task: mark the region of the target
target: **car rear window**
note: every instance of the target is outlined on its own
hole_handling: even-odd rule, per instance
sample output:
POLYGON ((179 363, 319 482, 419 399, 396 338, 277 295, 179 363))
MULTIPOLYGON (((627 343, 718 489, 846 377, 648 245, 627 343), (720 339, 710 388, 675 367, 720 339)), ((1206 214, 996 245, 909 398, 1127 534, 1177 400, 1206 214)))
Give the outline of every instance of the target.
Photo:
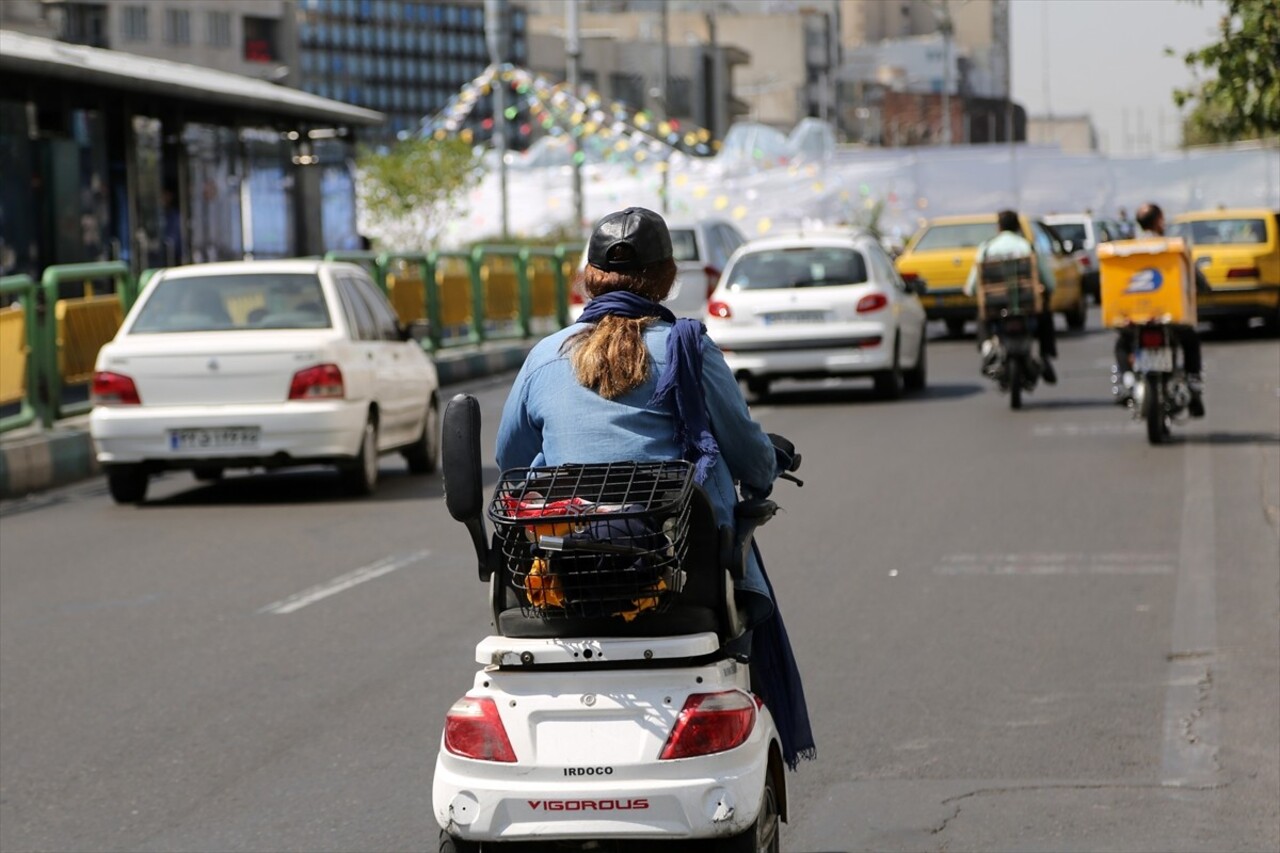
POLYGON ((864 256, 856 250, 832 247, 807 247, 801 248, 759 251, 742 256, 733 266, 726 286, 732 290, 745 290, 857 284, 867 282, 867 268, 864 256))
POLYGON ((1058 235, 1063 240, 1071 240, 1077 249, 1085 247, 1087 238, 1086 229, 1083 223, 1073 222, 1056 222, 1052 223, 1047 223, 1058 235))
POLYGON ((670 234, 673 251, 673 259, 678 262, 683 261, 700 261, 695 232, 691 229, 671 229, 670 234))
POLYGON ((331 321, 319 279, 313 274, 252 274, 172 278, 159 281, 141 308, 130 330, 131 335, 184 332, 265 329, 314 329, 331 327, 331 321))
POLYGON ((938 249, 975 248, 985 241, 995 236, 997 232, 996 222, 992 220, 991 222, 930 225, 913 248, 914 251, 925 251, 938 249))
POLYGON ((1182 237, 1197 245, 1230 244, 1262 244, 1267 242, 1265 221, 1259 218, 1229 219, 1194 221, 1176 223, 1169 229, 1170 235, 1182 237))

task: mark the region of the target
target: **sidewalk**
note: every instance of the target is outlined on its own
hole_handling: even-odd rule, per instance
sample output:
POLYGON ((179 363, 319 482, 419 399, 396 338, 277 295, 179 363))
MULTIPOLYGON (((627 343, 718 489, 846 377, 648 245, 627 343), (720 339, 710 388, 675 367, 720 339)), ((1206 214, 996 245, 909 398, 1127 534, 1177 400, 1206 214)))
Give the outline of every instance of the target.
MULTIPOLYGON (((88 415, 59 420, 51 430, 44 430, 38 424, 0 434, 0 499, 14 498, 95 476, 99 471, 88 430, 88 415)), ((492 342, 477 346, 443 350, 434 356, 442 388, 475 379, 517 369, 537 340, 525 340, 492 342)))

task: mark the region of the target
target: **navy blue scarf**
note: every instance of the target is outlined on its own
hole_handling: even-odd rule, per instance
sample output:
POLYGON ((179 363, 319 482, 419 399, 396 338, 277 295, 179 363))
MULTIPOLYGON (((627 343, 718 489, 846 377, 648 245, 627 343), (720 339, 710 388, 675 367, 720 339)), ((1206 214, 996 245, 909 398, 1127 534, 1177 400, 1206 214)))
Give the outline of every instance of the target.
POLYGON ((702 363, 700 340, 705 328, 702 323, 691 319, 679 319, 666 307, 645 297, 626 291, 619 290, 605 293, 589 300, 578 322, 595 323, 606 316, 617 316, 629 319, 656 318, 672 323, 674 327, 668 336, 666 354, 667 362, 648 405, 662 407, 672 400, 675 416, 675 439, 684 459, 695 464, 695 482, 702 484, 719 455, 719 448, 711 432, 701 383, 702 363))

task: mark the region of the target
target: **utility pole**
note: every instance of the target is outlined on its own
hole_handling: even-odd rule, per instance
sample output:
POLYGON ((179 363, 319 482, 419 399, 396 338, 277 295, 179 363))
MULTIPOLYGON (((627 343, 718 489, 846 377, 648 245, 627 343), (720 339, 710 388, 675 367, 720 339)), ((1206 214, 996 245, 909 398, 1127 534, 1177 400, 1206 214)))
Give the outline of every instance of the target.
POLYGON ((953 31, 953 25, 947 0, 940 0, 939 29, 943 37, 944 51, 944 76, 941 100, 942 111, 943 115, 942 140, 943 146, 950 146, 952 142, 952 128, 950 104, 951 70, 951 42, 953 31))
MULTIPOLYGON (((661 44, 660 83, 659 87, 660 121, 669 121, 668 99, 670 70, 669 26, 668 3, 664 0, 660 5, 660 32, 661 44)), ((661 209, 665 216, 669 211, 669 174, 671 158, 669 153, 667 158, 660 167, 661 181, 661 209)), ((667 144, 664 137, 663 144, 667 144)))
MULTIPOLYGON (((579 14, 579 4, 574 0, 570 0, 566 5, 567 25, 566 46, 567 68, 567 81, 575 100, 579 98, 580 66, 581 54, 579 14)), ((578 136, 574 135, 571 128, 569 136, 570 142, 575 229, 580 235, 584 227, 584 203, 582 185, 582 155, 578 136)))
POLYGON ((502 78, 502 67, 510 56, 507 0, 485 0, 485 27, 487 44, 491 63, 495 68, 491 91, 493 96, 494 112, 493 139, 499 165, 501 223, 501 234, 504 241, 509 240, 508 188, 506 158, 507 129, 505 112, 506 106, 506 85, 502 78))

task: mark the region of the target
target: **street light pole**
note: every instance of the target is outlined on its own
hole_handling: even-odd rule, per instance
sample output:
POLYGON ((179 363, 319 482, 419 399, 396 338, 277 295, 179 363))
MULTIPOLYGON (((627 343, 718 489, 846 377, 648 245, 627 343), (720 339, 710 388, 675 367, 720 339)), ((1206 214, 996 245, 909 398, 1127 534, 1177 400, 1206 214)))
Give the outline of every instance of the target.
POLYGON ((506 62, 509 55, 509 44, 507 24, 507 0, 485 0, 485 24, 487 44, 491 63, 495 68, 492 90, 494 109, 493 141, 498 157, 500 190, 501 234, 503 241, 509 240, 508 188, 506 158, 506 86, 502 78, 502 67, 506 62))
POLYGON ((943 37, 944 47, 944 76, 941 103, 943 116, 942 137, 942 146, 950 146, 952 142, 952 127, 950 107, 951 67, 951 41, 953 30, 953 25, 947 0, 940 0, 940 6, 939 29, 943 37))
MULTIPOLYGON (((579 12, 579 4, 571 1, 566 4, 567 26, 566 45, 567 67, 567 81, 574 98, 579 98, 579 87, 581 54, 579 12)), ((570 129, 570 142, 575 230, 580 235, 584 227, 584 204, 582 184, 582 158, 579 139, 570 129)))
MULTIPOLYGON (((660 7, 661 69, 659 101, 661 110, 660 121, 669 121, 668 102, 670 67, 668 4, 664 0, 660 7)), ((662 213, 666 215, 669 211, 669 174, 671 158, 669 153, 667 158, 660 166, 661 183, 660 196, 662 213)), ((665 139, 662 139, 663 146, 667 144, 665 139)))

